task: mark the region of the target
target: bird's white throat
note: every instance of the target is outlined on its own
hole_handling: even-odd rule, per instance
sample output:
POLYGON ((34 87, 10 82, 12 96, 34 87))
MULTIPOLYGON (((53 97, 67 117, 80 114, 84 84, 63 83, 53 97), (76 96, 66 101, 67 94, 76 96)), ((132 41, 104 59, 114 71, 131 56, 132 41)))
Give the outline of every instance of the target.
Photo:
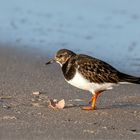
POLYGON ((61 66, 62 68, 62 65, 59 61, 55 61, 61 66))

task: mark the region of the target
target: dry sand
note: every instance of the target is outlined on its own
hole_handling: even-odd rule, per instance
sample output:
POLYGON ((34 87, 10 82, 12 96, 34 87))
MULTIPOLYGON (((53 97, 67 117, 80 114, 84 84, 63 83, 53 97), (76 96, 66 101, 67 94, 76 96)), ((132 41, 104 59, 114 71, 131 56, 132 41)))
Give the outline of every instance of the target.
POLYGON ((94 111, 85 111, 81 110, 80 105, 85 105, 88 101, 91 95, 87 91, 82 91, 67 84, 64 80, 59 66, 55 64, 49 66, 45 66, 45 62, 48 60, 44 53, 40 53, 36 50, 22 49, 11 47, 0 47, 0 116, 0 140, 26 140, 67 139, 135 139, 140 140, 140 85, 126 85, 117 87, 113 90, 105 92, 98 100, 97 105, 98 109, 94 111), (64 98, 67 105, 73 104, 75 106, 70 106, 62 110, 54 110, 47 107, 47 96, 54 98, 60 99, 64 98), (31 93, 34 91, 39 91, 43 93, 36 97, 31 93), (79 99, 84 101, 77 100, 79 99))

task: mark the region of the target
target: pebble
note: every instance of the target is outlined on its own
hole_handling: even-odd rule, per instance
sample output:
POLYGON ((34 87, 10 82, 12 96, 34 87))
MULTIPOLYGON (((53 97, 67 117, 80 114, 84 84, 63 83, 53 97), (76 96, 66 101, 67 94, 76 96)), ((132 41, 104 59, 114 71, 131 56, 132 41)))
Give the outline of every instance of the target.
POLYGON ((84 133, 92 133, 90 134, 96 133, 92 130, 83 130, 84 133))
POLYGON ((33 95, 37 95, 35 96, 42 94, 38 91, 34 92, 33 91, 33 95))
POLYGON ((11 120, 16 119, 14 120, 18 119, 14 116, 5 116, 1 119, 6 120, 11 120))

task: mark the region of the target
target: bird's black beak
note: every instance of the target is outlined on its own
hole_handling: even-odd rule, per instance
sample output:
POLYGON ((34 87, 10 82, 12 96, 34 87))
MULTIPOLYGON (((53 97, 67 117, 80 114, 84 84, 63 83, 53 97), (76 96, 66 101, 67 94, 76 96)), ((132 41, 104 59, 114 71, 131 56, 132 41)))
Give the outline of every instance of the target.
POLYGON ((55 59, 53 59, 49 60, 46 64, 46 65, 51 64, 55 62, 55 59))

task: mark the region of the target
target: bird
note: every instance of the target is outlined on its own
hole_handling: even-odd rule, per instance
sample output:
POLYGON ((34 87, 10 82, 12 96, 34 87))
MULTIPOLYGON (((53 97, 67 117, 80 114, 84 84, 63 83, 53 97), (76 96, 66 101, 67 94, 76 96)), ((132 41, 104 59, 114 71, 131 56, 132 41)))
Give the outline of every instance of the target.
POLYGON ((137 77, 126 74, 121 72, 115 68, 111 65, 97 58, 83 54, 77 54, 74 52, 70 50, 66 49, 61 49, 57 51, 54 58, 49 60, 46 64, 46 65, 51 64, 55 62, 59 64, 61 67, 64 78, 69 84, 83 90, 88 91, 92 93, 92 96, 89 103, 91 103, 87 106, 82 107, 83 110, 95 110, 96 108, 96 103, 97 99, 101 94, 103 92, 107 90, 113 89, 114 86, 122 84, 129 84, 131 83, 136 84, 140 84, 140 77, 137 77))

